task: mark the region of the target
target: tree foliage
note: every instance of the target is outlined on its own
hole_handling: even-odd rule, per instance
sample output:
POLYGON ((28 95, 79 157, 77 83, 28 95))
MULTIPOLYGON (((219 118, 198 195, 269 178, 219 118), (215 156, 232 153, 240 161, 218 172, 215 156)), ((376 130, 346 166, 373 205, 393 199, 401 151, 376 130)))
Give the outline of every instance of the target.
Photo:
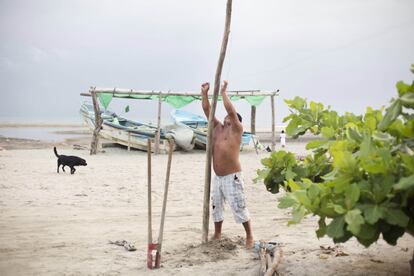
POLYGON ((396 84, 398 94, 386 109, 376 110, 368 107, 364 115, 356 115, 349 113, 341 115, 320 103, 309 102, 297 96, 292 100, 285 100, 291 111, 290 115, 283 120, 288 123, 286 130, 287 134, 296 138, 308 132, 318 135, 318 139, 308 143, 306 147, 311 153, 301 160, 297 160, 293 153, 282 151, 273 152, 270 157, 262 159, 263 168, 257 171, 258 176, 256 180, 263 180, 267 190, 272 193, 278 193, 281 186, 286 192, 279 201, 278 208, 292 208, 292 217, 288 224, 298 224, 306 214, 313 214, 320 217, 316 234, 318 238, 327 235, 337 242, 344 242, 354 236, 362 244, 367 247, 381 236, 391 245, 395 245, 399 237, 408 232, 414 234, 414 82, 410 85, 401 81, 396 84))

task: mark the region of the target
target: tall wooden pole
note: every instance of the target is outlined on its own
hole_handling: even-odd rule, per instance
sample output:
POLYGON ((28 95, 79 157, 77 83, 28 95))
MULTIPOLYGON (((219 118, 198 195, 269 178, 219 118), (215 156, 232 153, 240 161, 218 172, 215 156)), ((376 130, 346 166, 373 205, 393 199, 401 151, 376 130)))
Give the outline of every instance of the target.
POLYGON ((152 192, 151 173, 152 175, 151 168, 151 139, 148 139, 147 144, 148 142, 147 159, 147 172, 148 190, 147 194, 148 198, 148 245, 149 245, 153 242, 152 237, 152 195, 151 197, 152 192))
POLYGON ((97 153, 97 149, 99 141, 99 133, 101 129, 102 123, 102 119, 101 117, 99 105, 97 99, 97 94, 94 89, 91 92, 95 116, 95 127, 93 133, 93 135, 90 148, 90 155, 93 155, 97 153))
POLYGON ((272 139, 271 150, 274 151, 275 149, 275 110, 274 97, 272 94, 271 99, 271 104, 272 118, 271 123, 272 121, 272 139))
POLYGON ((159 154, 160 150, 160 140, 161 122, 161 107, 162 101, 161 94, 159 94, 158 109, 157 126, 157 130, 155 140, 155 154, 159 154))
POLYGON ((169 146, 167 167, 165 184, 164 193, 163 203, 161 217, 160 227, 158 241, 158 246, 157 250, 155 263, 157 268, 160 268, 160 263, 162 247, 163 235, 165 218, 167 201, 168 195, 171 166, 172 157, 174 145, 174 140, 169 138, 168 142, 169 146))
POLYGON ((252 134, 256 134, 256 106, 253 106, 252 104, 251 109, 251 129, 250 131, 252 134))
POLYGON ((209 223, 210 208, 210 195, 211 173, 212 140, 213 130, 214 125, 213 122, 213 118, 215 117, 215 113, 220 86, 222 69, 226 53, 230 29, 232 6, 232 0, 228 0, 226 8, 226 15, 225 26, 221 48, 220 54, 216 71, 215 77, 214 90, 208 124, 207 144, 206 149, 206 155, 205 178, 204 189, 203 212, 202 239, 202 242, 205 243, 208 241, 209 223))

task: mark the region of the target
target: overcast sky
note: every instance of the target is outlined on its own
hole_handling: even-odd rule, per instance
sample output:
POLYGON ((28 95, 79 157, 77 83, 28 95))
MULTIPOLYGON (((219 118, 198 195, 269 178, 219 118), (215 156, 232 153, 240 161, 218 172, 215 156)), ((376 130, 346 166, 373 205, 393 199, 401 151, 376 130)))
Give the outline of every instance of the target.
MULTIPOLYGON (((28 120, 77 120, 81 101, 80 92, 87 91, 90 86, 101 86, 150 90, 199 91, 200 84, 205 81, 213 82, 223 32, 226 0, 196 1, 192 0, 174 1, 161 0, 105 1, 72 1, 60 0, 40 1, 0 0, 0 82, 1 86, 0 119, 17 118, 28 120)), ((395 94, 395 84, 398 80, 413 81, 409 68, 414 61, 414 0, 292 0, 286 1, 266 0, 234 0, 231 36, 222 79, 229 79, 229 89, 257 89, 268 90, 281 89, 276 103, 278 125, 288 112, 282 100, 298 95, 328 104, 339 111, 363 112, 366 106, 379 107, 386 104, 395 94)), ((115 100, 109 107, 119 112, 129 103, 131 109, 129 116, 135 119, 156 117, 156 102, 115 100)), ((258 127, 270 127, 270 104, 267 99, 257 110, 258 127)), ((249 123, 250 106, 242 101, 235 106, 249 123)), ((202 114, 199 101, 186 108, 202 114)), ((172 108, 164 104, 163 116, 167 117, 172 108)), ((217 115, 222 118, 224 109, 220 106, 217 115)))

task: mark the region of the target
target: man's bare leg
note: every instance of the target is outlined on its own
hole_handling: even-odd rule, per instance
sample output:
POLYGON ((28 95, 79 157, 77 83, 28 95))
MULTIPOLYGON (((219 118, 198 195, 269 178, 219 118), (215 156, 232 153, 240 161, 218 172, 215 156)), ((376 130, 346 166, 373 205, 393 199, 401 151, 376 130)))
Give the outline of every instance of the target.
POLYGON ((215 228, 215 232, 213 238, 215 240, 219 240, 221 237, 221 232, 223 221, 219 221, 221 222, 215 222, 214 224, 215 228))
POLYGON ((253 246, 254 241, 253 240, 253 236, 251 226, 251 222, 250 220, 248 221, 243 223, 243 226, 246 232, 246 248, 251 249, 253 246))

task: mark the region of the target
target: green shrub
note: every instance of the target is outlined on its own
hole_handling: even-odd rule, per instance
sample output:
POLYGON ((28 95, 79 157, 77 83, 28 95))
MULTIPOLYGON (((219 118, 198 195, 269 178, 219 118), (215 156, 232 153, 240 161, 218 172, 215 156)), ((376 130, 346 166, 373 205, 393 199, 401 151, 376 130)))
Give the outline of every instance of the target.
POLYGON ((345 242, 354 235, 361 244, 368 246, 379 239, 380 235, 391 245, 395 245, 399 237, 408 232, 414 234, 414 83, 410 85, 401 81, 396 84, 398 95, 385 110, 375 110, 368 107, 365 114, 358 116, 351 113, 341 115, 320 103, 309 102, 299 97, 285 101, 291 110, 291 114, 283 120, 289 122, 286 128, 287 134, 296 138, 308 132, 318 135, 319 138, 308 143, 306 148, 312 152, 299 161, 293 153, 282 151, 273 152, 269 157, 262 160, 264 169, 258 170, 256 181, 263 180, 267 190, 272 193, 278 193, 281 186, 287 193, 280 199, 278 208, 292 208, 292 217, 288 224, 298 224, 306 214, 313 214, 319 216, 319 227, 316 232, 318 238, 327 235, 337 242, 345 242))

